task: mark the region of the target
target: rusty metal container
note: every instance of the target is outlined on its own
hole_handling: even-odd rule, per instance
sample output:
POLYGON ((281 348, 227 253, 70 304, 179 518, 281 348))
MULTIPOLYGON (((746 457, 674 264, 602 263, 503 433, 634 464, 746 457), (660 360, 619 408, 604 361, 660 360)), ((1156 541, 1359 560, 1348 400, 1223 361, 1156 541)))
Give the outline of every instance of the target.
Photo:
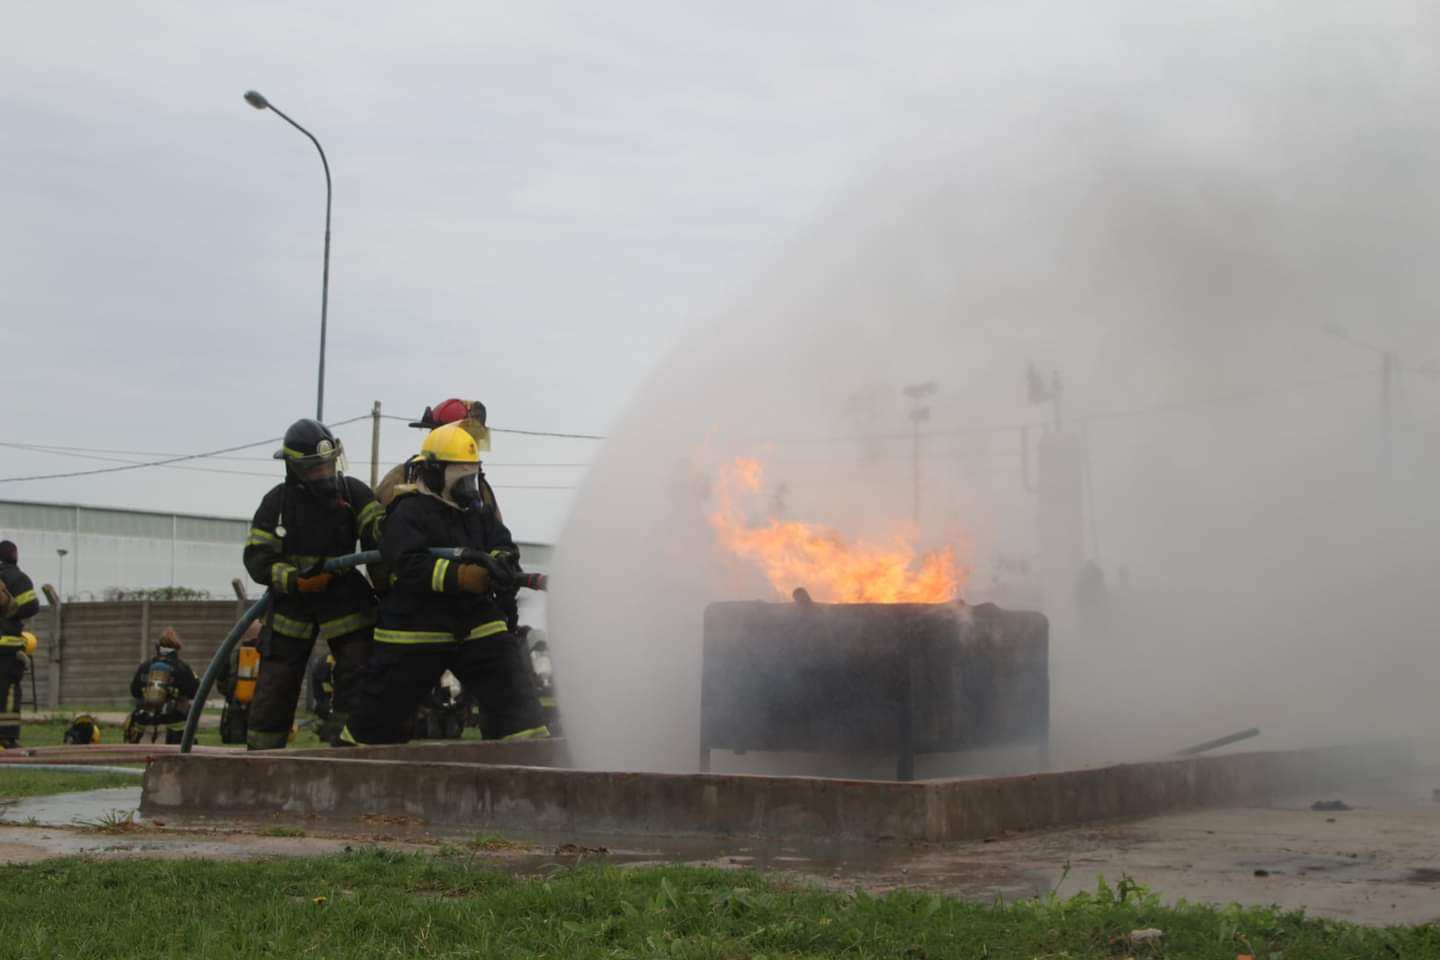
POLYGON ((1046 745, 1049 727, 1048 620, 1039 613, 1003 610, 990 604, 822 604, 809 603, 725 602, 711 604, 705 611, 701 719, 701 767, 708 770, 710 749, 896 755, 898 780, 913 779, 915 755, 1003 746, 1046 745))

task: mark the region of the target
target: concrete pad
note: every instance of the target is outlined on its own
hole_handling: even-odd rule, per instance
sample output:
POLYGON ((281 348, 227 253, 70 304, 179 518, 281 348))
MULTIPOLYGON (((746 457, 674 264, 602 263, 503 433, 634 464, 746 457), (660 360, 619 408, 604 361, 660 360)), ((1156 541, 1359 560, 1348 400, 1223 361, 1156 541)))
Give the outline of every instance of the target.
MULTIPOLYGON (((1169 903, 1179 899, 1215 903, 1273 904, 1367 924, 1440 922, 1440 801, 1440 766, 1401 777, 1282 797, 1265 804, 1191 811, 1150 818, 951 843, 814 843, 741 837, 643 838, 633 843, 599 842, 560 832, 530 835, 528 843, 512 832, 498 851, 466 847, 466 856, 500 869, 541 877, 558 867, 599 860, 620 867, 675 863, 730 869, 753 868, 836 890, 921 889, 981 902, 1092 890, 1102 874, 1112 885, 1126 875, 1150 887, 1169 903), (1332 812, 1310 810, 1314 800, 1341 800, 1354 809, 1332 812)), ((177 829, 174 821, 149 821, 139 829, 110 834, 84 828, 0 826, 0 864, 28 862, 54 856, 244 859, 334 853, 361 844, 413 851, 438 850, 451 831, 398 825, 399 816, 306 823, 306 836, 265 836, 232 821, 210 829, 177 829)))
POLYGON ((396 760, 425 763, 439 762, 513 765, 526 766, 562 766, 569 762, 567 742, 559 737, 513 741, 458 740, 424 741, 392 745, 370 745, 342 748, 322 747, 283 751, 284 756, 352 760, 396 760))
POLYGON ((165 817, 296 817, 347 822, 366 816, 406 817, 426 824, 460 829, 654 836, 722 835, 821 840, 961 841, 1105 820, 1240 803, 1395 774, 1413 767, 1410 745, 1392 742, 1365 746, 1234 754, 1001 778, 888 782, 732 775, 693 775, 588 771, 497 764, 349 758, 350 750, 306 757, 292 752, 157 757, 146 770, 141 810, 147 815, 165 817))

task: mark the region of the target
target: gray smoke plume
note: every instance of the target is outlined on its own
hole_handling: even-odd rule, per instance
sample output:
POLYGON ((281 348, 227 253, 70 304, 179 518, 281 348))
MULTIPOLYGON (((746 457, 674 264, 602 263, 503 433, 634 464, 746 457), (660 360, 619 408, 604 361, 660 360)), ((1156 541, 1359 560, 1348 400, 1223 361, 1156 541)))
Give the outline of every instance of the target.
POLYGON ((1440 593, 1430 583, 1440 535, 1436 404, 1437 228, 1437 12, 1429 5, 1274 2, 1169 6, 1109 3, 1019 7, 1008 48, 991 33, 955 50, 955 86, 908 110, 914 131, 708 329, 657 370, 592 471, 560 543, 549 615, 566 728, 585 766, 693 770, 696 758, 701 610, 713 599, 779 599, 753 568, 718 549, 708 524, 718 469, 739 454, 766 462, 766 492, 750 509, 831 525, 851 537, 884 539, 908 529, 912 505, 907 383, 939 382, 922 443, 919 543, 927 549, 955 545, 969 570, 965 600, 1043 606, 1052 618, 1053 727, 1061 763, 1133 759, 1257 724, 1270 746, 1435 729, 1440 593), (1038 583, 1037 496, 1025 483, 1051 410, 1026 402, 1027 365, 1062 382, 1061 429, 1090 451, 1083 553, 1104 574, 1107 615, 1084 623, 1069 584, 1038 583))

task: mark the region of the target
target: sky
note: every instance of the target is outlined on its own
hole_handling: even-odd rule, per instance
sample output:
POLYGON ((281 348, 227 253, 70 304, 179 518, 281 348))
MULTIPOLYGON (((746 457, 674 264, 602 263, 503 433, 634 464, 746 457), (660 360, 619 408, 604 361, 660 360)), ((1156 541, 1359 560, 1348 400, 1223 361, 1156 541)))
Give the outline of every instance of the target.
MULTIPOLYGON (((1310 0, 790 3, 627 3, 12 4, 0 43, 0 321, 7 386, 0 445, 0 497, 245 516, 278 475, 265 443, 191 469, 149 469, 74 478, 16 479, 263 442, 314 409, 323 195, 319 158, 298 131, 241 100, 254 87, 317 135, 331 158, 335 199, 326 411, 365 476, 372 402, 405 419, 446 395, 482 398, 495 428, 608 437, 600 440, 498 433, 486 466, 517 538, 559 542, 552 620, 558 675, 606 680, 572 702, 599 758, 651 765, 690 763, 699 612, 711 600, 769 596, 765 583, 712 548, 704 473, 735 454, 766 455, 788 516, 830 524, 847 536, 885 536, 909 522, 911 478, 903 384, 939 381, 925 440, 921 545, 957 544, 977 569, 966 596, 1002 599, 982 569, 1006 554, 1035 557, 1036 503, 1025 459, 1047 414, 1025 403, 1024 366, 1064 372, 1067 424, 1089 444, 1085 550, 1119 586, 1115 632, 1098 645, 1062 622, 1069 589, 1050 591, 1057 728, 1098 744, 1143 725, 1180 744, 1252 722, 1301 735, 1343 712, 1347 736, 1434 727, 1433 545, 1439 534, 1440 279, 1428 265, 1440 243, 1440 12, 1419 0, 1322 5, 1310 0), (1378 467, 1385 390, 1393 417, 1393 476, 1378 467)), ((379 459, 387 467, 414 450, 420 435, 385 419, 379 459)))
MULTIPOLYGON (((10 479, 117 465, 113 461, 221 449, 279 436, 293 419, 315 413, 324 192, 314 147, 277 116, 252 110, 240 95, 257 88, 322 141, 335 179, 325 419, 362 417, 378 399, 386 414, 410 417, 445 395, 479 396, 497 428, 606 435, 668 351, 713 317, 900 134, 909 105, 922 104, 953 67, 948 38, 986 28, 992 5, 977 4, 962 16, 944 4, 720 4, 298 3, 13 5, 0 50, 0 330, 8 362, 3 443, 63 447, 56 452, 0 447, 0 497, 246 516, 277 474, 264 444, 194 467, 15 482, 10 479)), ((498 435, 487 468, 518 536, 554 540, 598 442, 498 435)), ((392 419, 383 423, 381 460, 386 467, 409 453, 420 436, 392 419)), ((340 428, 356 473, 368 473, 369 420, 340 428)))

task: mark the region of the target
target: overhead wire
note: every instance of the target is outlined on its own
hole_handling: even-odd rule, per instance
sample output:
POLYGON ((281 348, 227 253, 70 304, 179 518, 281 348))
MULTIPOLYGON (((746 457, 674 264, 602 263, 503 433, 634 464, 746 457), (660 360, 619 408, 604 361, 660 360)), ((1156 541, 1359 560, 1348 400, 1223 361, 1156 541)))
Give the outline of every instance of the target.
MULTIPOLYGON (((164 458, 159 460, 128 462, 121 465, 90 470, 0 478, 0 483, 7 483, 71 478, 122 472, 145 468, 165 466, 264 446, 280 442, 282 438, 268 438, 268 439, 192 454, 164 458)), ((340 426, 363 419, 368 415, 362 416, 336 422, 330 426, 340 426)))
MULTIPOLYGON (((492 433, 538 437, 568 439, 603 440, 608 439, 605 435, 532 430, 526 429, 489 427, 492 433)), ((381 419, 411 423, 413 418, 392 414, 380 414, 381 419)))

